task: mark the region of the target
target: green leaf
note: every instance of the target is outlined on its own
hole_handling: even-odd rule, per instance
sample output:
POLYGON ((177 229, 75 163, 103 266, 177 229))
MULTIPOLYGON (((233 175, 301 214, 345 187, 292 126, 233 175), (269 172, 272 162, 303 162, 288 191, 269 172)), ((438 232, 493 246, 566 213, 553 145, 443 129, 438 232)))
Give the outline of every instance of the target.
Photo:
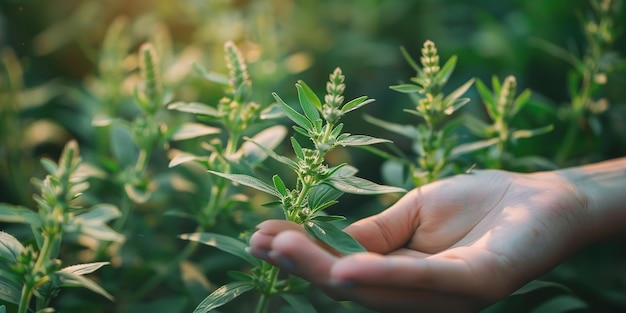
POLYGON ((215 83, 222 85, 229 85, 230 81, 228 76, 223 74, 213 72, 209 72, 204 69, 203 67, 196 63, 194 63, 193 66, 194 69, 200 76, 209 81, 215 83))
POLYGON ((224 114, 220 114, 214 107, 202 103, 196 102, 174 102, 167 106, 168 109, 188 113, 203 115, 215 117, 220 117, 224 114))
POLYGON ((373 137, 365 135, 350 135, 343 139, 337 141, 336 144, 343 146, 357 146, 370 145, 380 143, 391 143, 392 141, 386 139, 378 138, 373 137))
POLYGON ((251 264, 256 266, 260 265, 260 261, 251 255, 246 251, 247 245, 243 242, 234 238, 219 234, 206 232, 204 233, 192 233, 180 235, 180 238, 186 240, 195 241, 210 246, 214 247, 238 257, 246 261, 251 264))
POLYGON ((171 168, 187 162, 202 158, 202 157, 188 153, 184 152, 180 152, 169 161, 168 167, 171 168))
POLYGON ((109 204, 97 204, 90 208, 88 212, 77 215, 75 218, 82 219, 84 223, 95 224, 101 224, 106 223, 112 220, 122 216, 121 211, 115 205, 109 204))
POLYGON ((93 272, 106 265, 107 265, 111 264, 108 262, 95 262, 91 263, 79 264, 66 267, 60 270, 62 272, 69 273, 77 275, 84 275, 89 274, 93 272))
POLYGON ((264 192, 275 196, 280 198, 281 196, 279 192, 274 188, 268 184, 255 177, 249 176, 250 175, 223 173, 209 170, 210 173, 226 178, 235 182, 264 192))
POLYGON ((412 84, 400 84, 402 85, 398 85, 390 86, 390 89, 403 93, 417 93, 422 91, 422 88, 416 85, 412 84))
POLYGON ((370 123, 380 127, 384 129, 404 136, 410 139, 415 139, 419 134, 417 130, 414 126, 410 125, 405 125, 388 122, 368 115, 364 115, 364 120, 370 123))
POLYGON ((546 301, 541 304, 537 307, 532 310, 531 313, 551 313, 570 312, 573 310, 578 310, 588 308, 588 305, 582 300, 572 295, 561 295, 559 296, 553 297, 546 301))
POLYGON ((446 84, 446 83, 454 70, 457 61, 457 57, 453 54, 446 62, 443 67, 441 67, 440 71, 436 73, 435 81, 439 82, 441 86, 442 85, 446 84))
POLYGON ((250 140, 243 143, 239 151, 247 162, 251 164, 258 164, 265 160, 268 155, 267 150, 271 151, 280 145, 286 136, 287 134, 287 129, 282 125, 275 125, 264 130, 254 135, 250 140))
POLYGON ((126 124, 122 124, 116 123, 111 126, 110 135, 111 151, 121 168, 125 168, 134 165, 139 154, 139 149, 136 144, 129 128, 126 124))
POLYGON ((283 101, 276 93, 272 93, 273 96, 282 109, 289 119, 290 119, 299 126, 310 132, 313 130, 313 126, 311 122, 303 115, 299 113, 294 109, 283 101))
POLYGON ((295 137, 291 137, 290 139, 292 146, 294 152, 299 159, 303 160, 304 158, 304 154, 302 150, 302 146, 299 143, 295 137))
POLYGON ((526 130, 518 130, 514 132, 511 136, 513 139, 528 138, 547 133, 553 130, 553 125, 548 125, 546 126, 534 129, 526 130))
POLYGON ((480 96, 481 96, 484 105, 489 116, 492 120, 496 120, 498 118, 499 114, 498 110, 497 110, 492 92, 489 89, 479 78, 476 82, 476 87, 480 96))
POLYGON ((300 88, 301 88, 304 95, 304 96, 310 104, 314 106, 317 110, 321 112, 322 108, 322 104, 320 100, 310 87, 303 81, 298 79, 297 86, 300 86, 298 90, 300 93, 300 88))
POLYGON ((280 296, 284 300, 296 311, 294 312, 303 313, 314 313, 318 312, 315 309, 306 297, 300 295, 289 293, 281 293, 280 296))
POLYGON ((325 243, 339 252, 343 254, 350 254, 360 252, 366 252, 365 248, 351 236, 329 222, 321 221, 309 221, 304 224, 305 230, 313 237, 325 243))
POLYGON ((295 84, 298 92, 299 101, 305 115, 310 121, 314 121, 320 118, 318 110, 319 107, 321 111, 321 106, 319 98, 309 89, 307 91, 301 84, 295 84))
POLYGON ((83 287, 103 296, 108 299, 112 301, 114 300, 112 295, 111 295, 105 290, 95 282, 87 278, 77 274, 69 272, 65 272, 61 270, 54 273, 59 279, 61 287, 83 287))
POLYGON ((346 219, 347 218, 343 216, 331 215, 317 215, 310 219, 312 221, 321 221, 325 222, 340 221, 345 221, 346 219))
POLYGON ((403 56, 409 65, 418 73, 422 72, 418 64, 417 63, 411 56, 403 46, 401 46, 400 49, 403 56))
POLYGON ((13 282, 5 279, 5 278, 0 276, 0 300, 15 304, 19 304, 20 300, 21 292, 21 287, 13 282))
POLYGON ((376 194, 380 194, 396 192, 406 192, 406 190, 402 188, 392 186, 380 185, 365 179, 354 176, 336 176, 334 175, 324 182, 344 192, 354 194, 361 194, 365 195, 376 194))
POLYGON ((294 169, 298 169, 298 165, 292 160, 286 157, 278 155, 277 153, 265 146, 258 143, 254 141, 249 138, 243 138, 253 143, 258 147, 264 151, 267 155, 279 162, 287 165, 294 169))
POLYGON ((40 162, 44 168, 49 174, 53 175, 56 173, 58 169, 58 165, 53 161, 49 159, 45 158, 44 158, 40 160, 40 162))
POLYGON ((345 193, 331 186, 324 184, 319 184, 314 187, 308 196, 308 204, 312 211, 316 211, 320 210, 320 207, 324 206, 328 203, 336 203, 336 200, 345 193))
POLYGON ((274 186, 279 193, 283 196, 286 196, 287 194, 287 190, 283 181, 279 176, 280 175, 275 175, 274 174, 273 179, 274 186))
POLYGON ((37 213, 25 207, 12 205, 8 204, 0 203, 0 221, 4 222, 13 223, 18 223, 29 224, 35 227, 41 227, 41 222, 40 215, 37 213))
POLYGON ((367 99, 366 95, 352 100, 347 103, 342 107, 341 112, 342 115, 360 108, 366 105, 375 101, 374 99, 367 99))
POLYGON ((520 288, 510 295, 520 295, 535 291, 540 289, 547 288, 554 288, 559 289, 566 292, 572 292, 569 288, 564 285, 558 283, 546 281, 537 280, 533 280, 520 288))
POLYGON ((4 305, 0 305, 0 313, 6 313, 6 307, 4 305))
POLYGON ((515 116, 528 101, 533 93, 528 89, 526 89, 521 93, 520 93, 516 99, 515 99, 512 110, 509 114, 509 116, 515 116))
POLYGON ((482 149, 495 145, 499 142, 499 138, 490 138, 492 139, 481 140, 469 143, 462 144, 455 147, 451 150, 450 154, 450 158, 454 158, 482 149))
POLYGON ((24 250, 24 246, 13 236, 5 232, 0 231, 0 260, 3 259, 8 261, 8 263, 13 264, 17 263, 17 258, 20 252, 24 250))
POLYGON ((246 292, 252 290, 255 286, 247 282, 237 282, 239 281, 229 283, 219 288, 212 293, 203 300, 195 309, 192 313, 206 313, 223 305, 231 301, 246 292))
POLYGON ((443 100, 444 103, 448 105, 445 105, 453 108, 452 112, 446 112, 446 114, 450 115, 460 107, 470 101, 467 100, 457 101, 467 91, 471 86, 474 82, 475 79, 472 78, 446 96, 443 100))
POLYGON ((203 136, 213 134, 217 134, 221 132, 221 129, 214 127, 208 126, 204 124, 198 123, 188 122, 183 124, 170 134, 170 139, 174 141, 184 140, 203 136))

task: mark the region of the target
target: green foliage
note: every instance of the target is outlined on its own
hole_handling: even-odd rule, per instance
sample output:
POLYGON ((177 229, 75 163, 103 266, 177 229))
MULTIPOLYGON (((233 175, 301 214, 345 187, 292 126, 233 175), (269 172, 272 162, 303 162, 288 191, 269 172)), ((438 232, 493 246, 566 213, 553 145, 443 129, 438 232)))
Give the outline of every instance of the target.
MULTIPOLYGON (((497 2, 424 1, 281 1, 143 1, 129 6, 118 0, 55 1, 37 4, 9 0, 0 3, 0 88, 0 252, 0 312, 17 312, 20 307, 44 312, 190 312, 194 310, 232 312, 370 312, 352 303, 335 303, 300 278, 285 275, 246 253, 247 239, 256 224, 265 219, 282 217, 298 222, 309 233, 345 255, 363 249, 340 229, 357 218, 379 212, 398 197, 398 192, 474 168, 500 168, 519 171, 547 169, 623 155, 626 148, 623 46, 618 45, 623 27, 623 2, 614 0, 497 2), (66 179, 76 160, 63 151, 62 162, 53 162, 72 138, 80 145, 82 164, 66 179), (310 87, 326 84, 322 97, 310 87), (354 77, 347 90, 344 73, 354 77), (61 287, 81 287, 59 293, 61 287)), ((612 312, 625 311, 623 277, 616 262, 623 253, 620 242, 584 252, 546 275, 547 284, 534 282, 489 308, 485 312, 565 311, 612 312)))

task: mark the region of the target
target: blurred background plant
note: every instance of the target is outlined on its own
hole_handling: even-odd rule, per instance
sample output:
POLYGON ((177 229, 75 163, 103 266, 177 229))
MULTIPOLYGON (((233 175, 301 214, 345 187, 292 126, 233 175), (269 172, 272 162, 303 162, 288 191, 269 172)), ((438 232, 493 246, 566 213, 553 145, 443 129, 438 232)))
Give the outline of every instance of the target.
MULTIPOLYGON (((62 0, 5 0, 0 2, 0 202, 35 208, 31 177, 43 178, 45 170, 37 161, 43 157, 58 159, 68 139, 76 138, 89 175, 90 189, 81 197, 87 206, 111 202, 127 215, 111 225, 126 237, 124 244, 108 244, 99 249, 62 248, 59 255, 68 264, 108 261, 112 263, 95 272, 100 284, 115 298, 114 302, 80 289, 60 293, 49 305, 66 312, 191 312, 205 296, 229 280, 225 271, 247 267, 236 258, 212 249, 196 249, 172 268, 172 262, 184 252, 188 243, 177 235, 196 231, 202 223, 213 231, 236 236, 272 213, 256 204, 268 202, 264 195, 245 192, 246 203, 233 204, 226 214, 210 217, 199 214, 210 203, 215 182, 197 161, 168 168, 180 150, 201 157, 219 150, 205 150, 213 140, 229 140, 225 132, 173 141, 171 136, 189 122, 219 128, 217 121, 174 110, 145 111, 136 94, 143 98, 145 78, 140 67, 141 51, 158 56, 153 61, 160 74, 163 96, 160 107, 173 103, 204 103, 216 108, 225 95, 224 86, 193 69, 196 62, 210 75, 229 72, 224 56, 224 42, 233 41, 240 50, 252 80, 249 101, 269 106, 274 91, 291 104, 298 98, 293 85, 299 79, 318 87, 338 65, 351 80, 345 98, 365 95, 378 101, 360 110, 363 114, 402 125, 420 125, 419 119, 402 109, 416 109, 407 96, 389 89, 416 74, 398 48, 402 46, 415 58, 427 39, 434 41, 441 60, 458 59, 444 91, 448 93, 473 78, 492 84, 468 89, 463 96, 472 99, 454 114, 466 123, 468 115, 481 122, 479 128, 461 125, 451 133, 459 145, 497 138, 499 143, 461 156, 455 173, 472 167, 498 167, 523 171, 584 163, 626 155, 626 83, 623 36, 625 10, 621 1, 596 0, 514 1, 409 0, 361 1, 331 0, 180 1, 62 0), (525 105, 504 115, 495 115, 488 104, 500 98, 502 91, 532 89, 531 97, 522 91, 516 101, 525 105), (505 121, 509 136, 519 130, 541 130, 552 124, 552 131, 514 142, 494 130, 505 121), (160 139, 140 154, 147 133, 137 129, 149 125, 160 139), (142 287, 153 277, 160 277, 152 287, 142 287), (509 162, 530 157, 534 162, 509 162), (148 41, 153 48, 139 48, 148 41)), ((559 287, 530 288, 500 303, 503 312, 528 311, 550 301, 559 304, 564 294, 582 311, 626 311, 626 276, 620 271, 626 252, 619 239, 585 249, 545 277, 568 286, 567 292, 559 287)), ((360 169, 360 175, 373 181, 382 181, 385 159, 364 151, 336 148, 327 155, 331 164, 349 163, 360 169)), ((349 221, 383 210, 396 196, 369 197, 343 196, 341 206, 330 207, 327 213, 345 215, 349 221)), ((307 295, 320 312, 367 312, 354 304, 336 303, 317 291, 307 295)), ((413 154, 413 138, 380 128, 378 137, 391 139, 401 156, 413 154)), ((361 114, 346 115, 344 122, 350 133, 372 133, 372 124, 364 122, 361 114)), ((1 223, 0 227, 25 244, 33 234, 19 225, 1 223)), ((238 312, 243 307, 224 305, 222 312, 238 312)), ((277 146, 277 152, 289 155, 289 147, 277 146)), ((15 305, 2 302, 10 313, 17 310, 15 305)), ((280 169, 271 159, 265 167, 280 169)), ((267 125, 249 129, 249 136, 267 125)))

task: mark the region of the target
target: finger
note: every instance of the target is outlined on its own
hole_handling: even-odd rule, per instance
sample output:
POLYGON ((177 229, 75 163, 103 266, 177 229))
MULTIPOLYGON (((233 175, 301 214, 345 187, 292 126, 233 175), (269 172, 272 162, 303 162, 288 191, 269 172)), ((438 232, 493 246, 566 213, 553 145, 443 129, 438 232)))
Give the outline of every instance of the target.
POLYGON ((418 215, 420 210, 419 197, 420 189, 413 189, 390 207, 381 213, 358 221, 345 228, 345 231, 351 235, 365 247, 369 251, 384 254, 397 249, 405 245, 410 241, 413 234, 419 223, 418 215))
POLYGON ((269 254, 271 259, 271 263, 280 267, 295 275, 299 276, 317 285, 325 285, 329 284, 329 276, 330 268, 337 258, 313 242, 307 235, 300 231, 287 230, 282 232, 276 236, 272 242, 272 248, 269 254))
POLYGON ((351 282, 359 286, 381 286, 415 288, 423 290, 471 296, 483 296, 490 293, 495 297, 499 297, 509 292, 502 283, 506 277, 497 277, 493 262, 481 255, 481 252, 475 252, 460 248, 455 253, 441 254, 425 258, 419 258, 397 255, 386 256, 370 253, 359 253, 338 260, 331 270, 330 280, 345 283, 351 282), (466 257, 472 258, 473 266, 466 261, 466 257))
POLYGON ((282 220, 268 220, 261 223, 257 226, 257 230, 250 238, 248 252, 256 257, 264 260, 268 260, 268 255, 272 247, 272 243, 276 235, 281 232, 287 230, 299 231, 304 232, 300 226, 295 223, 282 220))

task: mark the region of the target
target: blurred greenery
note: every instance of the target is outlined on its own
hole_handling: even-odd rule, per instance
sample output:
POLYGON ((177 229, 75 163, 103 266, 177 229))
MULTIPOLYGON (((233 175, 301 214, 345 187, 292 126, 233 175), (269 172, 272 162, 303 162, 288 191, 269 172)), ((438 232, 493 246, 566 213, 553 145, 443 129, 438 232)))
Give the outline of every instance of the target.
MULTIPOLYGON (((32 205, 30 178, 44 176, 38 160, 44 156, 56 160, 68 139, 76 138, 86 161, 113 175, 119 153, 112 152, 107 132, 92 125, 93 118, 104 113, 131 121, 140 111, 131 98, 137 79, 135 53, 143 42, 153 41, 161 57, 164 83, 175 100, 216 104, 223 94, 217 86, 206 83, 191 69, 194 62, 212 71, 227 73, 222 48, 225 41, 232 40, 240 47, 249 66, 255 101, 270 104, 272 91, 287 99, 296 99, 294 84, 300 78, 316 89, 322 89, 331 70, 340 65, 346 77, 346 99, 364 95, 377 100, 360 113, 402 124, 415 122, 415 117, 401 111, 412 106, 407 97, 388 88, 415 75, 399 51, 402 45, 415 57, 426 39, 434 40, 443 60, 455 54, 459 60, 450 85, 456 87, 473 77, 489 82, 492 76, 516 76, 519 91, 528 88, 534 93, 528 106, 511 121, 517 128, 528 129, 554 124, 552 133, 519 141, 512 149, 514 155, 553 158, 568 125, 563 111, 569 106, 568 79, 571 65, 547 52, 537 39, 551 43, 581 57, 586 44, 581 24, 591 13, 586 0, 479 0, 470 2, 457 0, 163 0, 0 0, 0 202, 32 205), (129 39, 120 64, 102 64, 105 35, 114 21, 126 25, 122 34, 129 39), (106 86, 106 72, 118 66, 121 72, 116 87, 106 86)), ((194 231, 195 223, 165 212, 203 206, 207 199, 201 192, 208 189, 204 170, 192 167, 167 168, 169 148, 198 147, 195 141, 163 146, 152 154, 147 171, 160 190, 149 201, 135 206, 122 231, 127 237, 126 244, 109 249, 112 265, 93 275, 116 299, 115 303, 83 290, 63 291, 53 305, 62 312, 190 312, 207 294, 228 279, 224 271, 243 264, 214 250, 200 249, 142 299, 132 296, 146 280, 163 269, 185 246, 176 235, 194 231)), ((516 304, 532 305, 556 295, 571 294, 588 306, 575 312, 626 312, 626 245, 621 237, 583 250, 544 278, 569 286, 569 291, 540 289, 500 302, 502 312, 531 311, 516 304)), ((597 99, 606 99, 608 107, 596 115, 598 128, 581 119, 579 141, 563 167, 626 155, 626 62, 616 63, 597 99)), ((338 149, 329 156, 331 163, 346 161, 360 169, 360 176, 381 182, 382 159, 364 151, 338 149)), ((257 207, 242 208, 229 217, 222 217, 215 229, 233 236, 252 228, 258 220, 247 212, 263 210, 257 207)), ((358 211, 341 212, 352 220, 378 212, 393 199, 352 196, 343 197, 341 207, 359 207, 358 211)), ((84 201, 120 203, 120 187, 111 179, 93 179, 92 186, 84 201)), ((338 305, 317 291, 309 295, 320 312, 343 312, 350 304, 338 305)), ((65 248, 68 264, 91 261, 94 256, 78 245, 65 248)), ((372 126, 357 114, 345 119, 346 130, 352 133, 371 132, 372 126)), ((474 87, 466 95, 473 100, 462 110, 483 119, 487 116, 474 87)), ((379 129, 379 137, 392 139, 401 150, 410 150, 409 140, 379 129)), ((0 224, 0 228, 25 241, 29 232, 14 225, 0 224)), ((622 30, 613 49, 618 56, 626 55, 626 41, 622 30)), ((617 14, 616 29, 626 29, 624 5, 617 14)), ((223 312, 246 311, 246 304, 229 304, 223 312)), ((187 118, 173 113, 165 122, 174 125, 187 118)), ((460 140, 471 140, 471 133, 463 132, 460 140)), ((251 202, 264 203, 258 195, 251 202)), ((515 170, 536 170, 542 168, 521 168, 515 170)))

